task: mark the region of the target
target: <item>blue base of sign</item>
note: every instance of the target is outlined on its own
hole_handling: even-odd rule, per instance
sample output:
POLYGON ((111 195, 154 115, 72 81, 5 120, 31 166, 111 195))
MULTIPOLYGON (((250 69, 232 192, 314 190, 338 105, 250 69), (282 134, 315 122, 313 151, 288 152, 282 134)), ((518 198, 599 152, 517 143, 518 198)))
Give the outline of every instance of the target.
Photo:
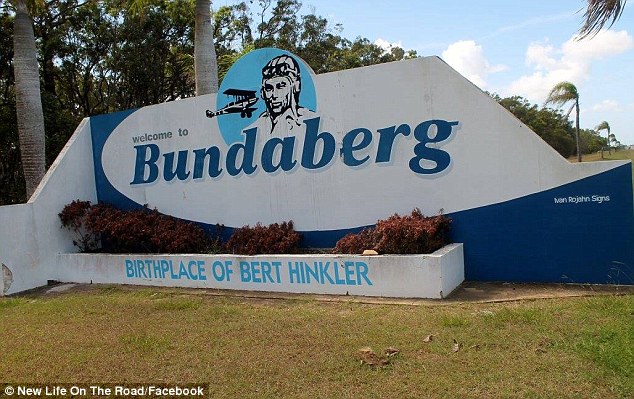
POLYGON ((453 220, 453 241, 465 243, 465 278, 469 280, 488 280, 522 282, 541 282, 634 284, 634 225, 631 165, 625 165, 603 173, 546 191, 498 204, 459 212, 449 215, 453 220))
MULTIPOLYGON (((452 241, 464 243, 465 279, 481 281, 538 282, 616 284, 634 285, 634 224, 632 178, 631 165, 624 165, 615 169, 546 191, 501 203, 448 214, 452 221, 452 241)), ((350 232, 359 232, 363 228, 324 232, 303 232, 305 246, 332 247, 340 237, 350 232)))

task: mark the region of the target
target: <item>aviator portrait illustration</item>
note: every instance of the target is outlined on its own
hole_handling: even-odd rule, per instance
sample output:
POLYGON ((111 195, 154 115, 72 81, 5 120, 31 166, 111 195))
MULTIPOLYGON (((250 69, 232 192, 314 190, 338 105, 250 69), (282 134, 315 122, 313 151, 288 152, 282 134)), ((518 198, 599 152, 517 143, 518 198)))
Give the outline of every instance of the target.
POLYGON ((234 137, 244 129, 257 127, 259 136, 270 137, 284 137, 298 134, 304 120, 315 116, 316 102, 315 90, 312 80, 312 71, 301 61, 287 53, 276 49, 260 49, 248 54, 237 62, 227 74, 219 91, 216 110, 206 110, 206 117, 217 118, 220 129, 227 142, 237 141, 234 137))

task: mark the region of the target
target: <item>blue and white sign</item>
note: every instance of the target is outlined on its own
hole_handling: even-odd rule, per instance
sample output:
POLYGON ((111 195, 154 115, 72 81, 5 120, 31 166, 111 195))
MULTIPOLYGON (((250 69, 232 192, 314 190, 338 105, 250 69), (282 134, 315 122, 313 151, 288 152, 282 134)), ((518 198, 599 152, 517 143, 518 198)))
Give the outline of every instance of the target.
POLYGON ((631 164, 627 162, 570 164, 513 116, 435 56, 320 75, 316 74, 297 56, 277 49, 260 49, 247 54, 234 65, 222 82, 219 93, 90 118, 98 199, 129 209, 147 204, 165 213, 208 226, 222 224, 231 229, 258 222, 265 224, 292 220, 307 246, 328 247, 349 231, 356 231, 396 212, 404 214, 417 207, 430 216, 442 212, 453 218, 453 241, 464 243, 466 278, 479 280, 634 283, 634 259, 631 164))

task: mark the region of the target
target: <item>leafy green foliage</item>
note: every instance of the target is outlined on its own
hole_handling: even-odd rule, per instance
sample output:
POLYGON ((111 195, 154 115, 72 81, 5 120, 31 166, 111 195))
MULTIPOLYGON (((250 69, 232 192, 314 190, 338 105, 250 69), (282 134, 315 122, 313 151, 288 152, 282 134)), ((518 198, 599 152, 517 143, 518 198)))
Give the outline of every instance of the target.
MULTIPOLYGON (((540 107, 519 96, 515 96, 503 98, 493 94, 493 98, 501 105, 512 113, 564 157, 569 157, 575 153, 575 132, 574 128, 570 122, 560 111, 551 109, 546 107, 540 107)), ((602 138, 596 131, 583 129, 580 131, 581 153, 591 153, 602 150, 600 149, 607 145, 605 138, 602 138)))
POLYGON ((562 106, 570 102, 579 100, 579 94, 575 85, 569 82, 565 81, 557 84, 552 88, 547 97, 545 104, 551 104, 557 106, 562 106))

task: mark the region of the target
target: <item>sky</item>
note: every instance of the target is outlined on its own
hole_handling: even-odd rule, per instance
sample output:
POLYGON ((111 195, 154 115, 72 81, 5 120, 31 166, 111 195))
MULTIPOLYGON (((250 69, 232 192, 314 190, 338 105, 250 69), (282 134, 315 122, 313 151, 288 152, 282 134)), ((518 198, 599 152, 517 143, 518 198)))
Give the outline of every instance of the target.
MULTIPOLYGON (((569 81, 576 85, 580 96, 580 123, 582 128, 590 129, 607 120, 615 137, 623 144, 634 144, 634 4, 628 4, 620 19, 608 30, 604 30, 595 36, 578 41, 575 37, 584 19, 586 0, 544 0, 522 1, 494 0, 409 0, 364 0, 303 0, 303 14, 312 12, 327 18, 332 27, 339 23, 344 28, 339 34, 350 39, 360 36, 387 48, 391 45, 397 45, 407 50, 413 49, 421 56, 437 55, 471 81, 482 89, 505 97, 519 95, 538 105, 542 105, 550 89, 558 82, 569 81)), ((226 0, 213 3, 230 3, 226 0)))

